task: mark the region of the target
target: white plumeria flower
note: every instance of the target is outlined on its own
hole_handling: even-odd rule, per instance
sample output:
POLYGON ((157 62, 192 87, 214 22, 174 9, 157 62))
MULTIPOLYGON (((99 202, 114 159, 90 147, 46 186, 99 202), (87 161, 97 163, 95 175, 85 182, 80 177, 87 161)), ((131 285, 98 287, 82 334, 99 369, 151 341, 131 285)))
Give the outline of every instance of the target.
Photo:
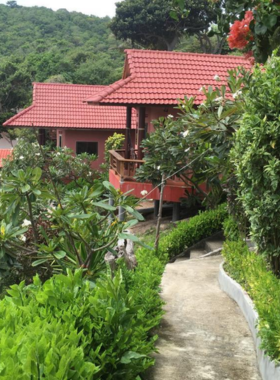
POLYGON ((184 152, 186 152, 187 153, 190 149, 191 148, 187 148, 187 150, 186 148, 184 152))
POLYGON ((91 170, 88 174, 89 175, 91 176, 92 174, 91 170))
POLYGON ((203 92, 205 88, 203 85, 199 90, 199 92, 203 92))
POLYGON ((157 170, 160 170, 160 166, 159 167, 158 165, 157 170))
POLYGON ((26 242, 26 236, 25 235, 21 235, 19 238, 21 241, 26 242))
POLYGON ((189 133, 189 130, 187 130, 183 132, 183 137, 187 137, 189 133))
POLYGON ((58 157, 61 153, 59 152, 57 152, 58 157))
POLYGON ((26 227, 32 224, 31 223, 29 220, 25 219, 24 220, 22 224, 22 227, 26 227))
POLYGON ((25 157, 21 155, 19 158, 19 159, 23 160, 24 158, 25 157))
POLYGON ((217 97, 215 100, 215 101, 220 102, 223 100, 223 97, 217 97))
POLYGON ((148 191, 146 190, 142 190, 140 194, 143 196, 147 195, 148 193, 148 191))
POLYGON ((214 77, 214 80, 219 81, 220 79, 219 75, 216 74, 214 77))
POLYGON ((235 99, 241 95, 242 93, 242 91, 240 90, 238 91, 232 95, 234 99, 235 99))
POLYGON ((168 118, 173 118, 174 116, 170 114, 169 113, 168 118))
POLYGON ((40 153, 35 153, 35 156, 40 156, 40 153))

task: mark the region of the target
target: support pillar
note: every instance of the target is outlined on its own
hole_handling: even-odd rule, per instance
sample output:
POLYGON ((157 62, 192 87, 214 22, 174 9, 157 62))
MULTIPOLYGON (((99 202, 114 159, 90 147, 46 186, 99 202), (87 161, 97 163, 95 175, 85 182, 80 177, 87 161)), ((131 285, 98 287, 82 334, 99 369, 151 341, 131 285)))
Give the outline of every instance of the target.
POLYGON ((40 127, 39 132, 38 141, 39 145, 44 146, 46 143, 46 130, 41 128, 40 127))
POLYGON ((154 217, 156 218, 158 216, 159 210, 159 200, 154 200, 154 217))
POLYGON ((180 218, 180 203, 178 202, 174 202, 173 205, 172 217, 172 221, 175 222, 179 220, 180 218))
POLYGON ((120 206, 118 208, 118 217, 120 222, 123 222, 125 219, 125 212, 126 212, 124 208, 120 206))
POLYGON ((132 111, 132 107, 127 107, 126 110, 126 124, 125 143, 125 157, 126 159, 130 159, 131 140, 131 123, 132 111))
MULTIPOLYGON (((109 200, 109 204, 110 206, 114 206, 114 200, 110 195, 109 200)), ((113 220, 113 215, 111 212, 109 215, 108 221, 109 219, 109 224, 111 224, 113 220)))
POLYGON ((146 112, 145 107, 140 107, 139 109, 139 113, 138 132, 138 159, 141 160, 143 159, 144 155, 143 150, 141 147, 141 145, 145 135, 145 114, 146 112))

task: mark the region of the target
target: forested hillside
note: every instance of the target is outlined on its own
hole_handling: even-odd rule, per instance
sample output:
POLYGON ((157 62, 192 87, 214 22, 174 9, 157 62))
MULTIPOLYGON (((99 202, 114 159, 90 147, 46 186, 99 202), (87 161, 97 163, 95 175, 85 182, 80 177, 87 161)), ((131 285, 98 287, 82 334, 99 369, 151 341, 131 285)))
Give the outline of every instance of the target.
POLYGON ((69 12, 64 9, 56 11, 42 7, 20 7, 13 1, 6 5, 0 5, 0 125, 19 108, 27 105, 31 100, 32 81, 53 81, 88 84, 110 84, 121 77, 124 56, 119 48, 120 43, 115 38, 108 27, 111 18, 100 18, 93 16, 89 16, 76 12, 69 12))

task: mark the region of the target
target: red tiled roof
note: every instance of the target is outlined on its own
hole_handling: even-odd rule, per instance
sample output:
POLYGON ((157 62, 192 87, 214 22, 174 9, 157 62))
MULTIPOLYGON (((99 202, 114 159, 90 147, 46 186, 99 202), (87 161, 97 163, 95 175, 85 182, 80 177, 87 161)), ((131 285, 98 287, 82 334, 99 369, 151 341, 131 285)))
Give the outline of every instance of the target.
POLYGON ((203 86, 218 86, 226 83, 228 75, 228 70, 241 66, 249 70, 252 66, 249 61, 240 56, 220 55, 161 51, 138 50, 126 50, 126 59, 123 79, 107 87, 103 90, 86 99, 88 103, 97 104, 133 104, 137 105, 154 104, 173 105, 177 104, 177 99, 182 99, 186 96, 191 96, 196 97, 196 104, 201 103, 205 96, 198 90, 203 86), (218 75, 220 79, 218 82, 213 78, 218 75))
MULTIPOLYGON (((14 127, 28 127, 73 128, 106 129, 125 129, 126 125, 126 109, 123 107, 112 107, 90 106, 82 102, 94 93, 106 90, 107 86, 66 84, 40 83, 33 83, 33 104, 5 122, 4 125, 14 127)), ((133 111, 132 128, 136 127, 136 115, 133 111)))
POLYGON ((13 154, 12 153, 12 149, 0 149, 0 168, 3 167, 2 163, 2 159, 7 159, 9 155, 13 154))

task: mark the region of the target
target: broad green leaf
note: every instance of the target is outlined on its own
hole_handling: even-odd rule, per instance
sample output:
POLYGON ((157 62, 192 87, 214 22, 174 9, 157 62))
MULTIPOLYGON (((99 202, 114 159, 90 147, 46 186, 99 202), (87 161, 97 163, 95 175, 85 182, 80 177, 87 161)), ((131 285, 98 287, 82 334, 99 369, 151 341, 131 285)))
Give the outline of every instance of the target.
POLYGON ((33 263, 32 261, 32 266, 35 267, 40 265, 48 261, 48 259, 44 258, 46 259, 41 259, 35 260, 33 263))
POLYGON ((145 220, 143 216, 136 210, 131 207, 126 205, 127 206, 123 206, 124 210, 125 208, 127 212, 131 214, 140 221, 144 221, 145 220))
POLYGON ((120 233, 119 236, 120 239, 127 239, 135 242, 139 242, 139 238, 135 235, 123 233, 120 233))
POLYGON ((41 168, 37 167, 33 169, 33 180, 37 182, 41 177, 42 173, 42 172, 41 168))
POLYGON ((65 257, 66 257, 66 252, 62 251, 56 251, 58 252, 54 252, 53 254, 57 259, 61 259, 65 257))
POLYGON ((30 185, 27 184, 25 185, 22 187, 21 186, 21 191, 24 193, 28 192, 30 189, 30 185))
POLYGON ((108 211, 115 211, 117 208, 106 203, 102 202, 93 202, 92 205, 93 205, 100 208, 104 209, 108 211))
POLYGON ((71 214, 67 215, 70 217, 68 218, 79 219, 89 219, 95 215, 91 213, 89 214, 71 214))

